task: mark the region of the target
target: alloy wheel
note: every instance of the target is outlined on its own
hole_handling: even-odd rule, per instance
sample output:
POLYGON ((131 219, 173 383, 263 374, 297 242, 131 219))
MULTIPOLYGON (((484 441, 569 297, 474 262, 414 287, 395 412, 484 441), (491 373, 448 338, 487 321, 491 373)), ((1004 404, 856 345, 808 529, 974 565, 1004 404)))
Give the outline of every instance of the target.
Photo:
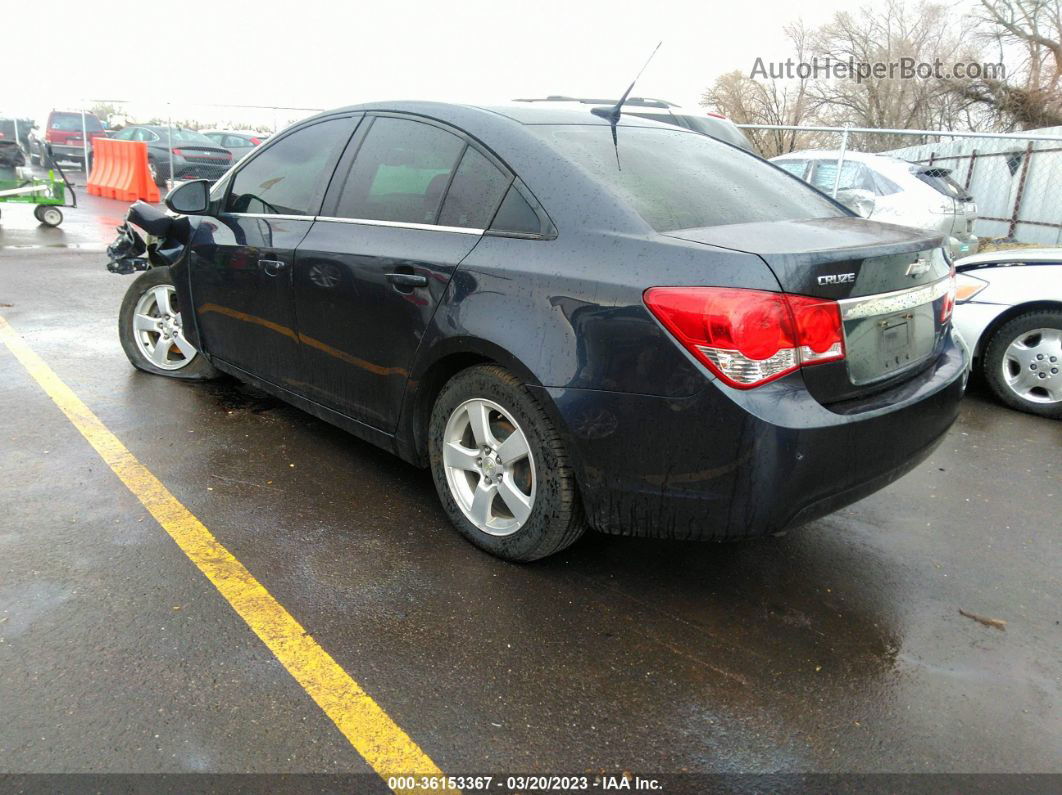
POLYGON ((197 354, 197 349, 183 336, 182 319, 177 302, 175 287, 166 284, 152 287, 143 294, 138 301, 133 316, 133 336, 140 351, 154 366, 166 370, 178 370, 189 364, 197 354))
POLYGON ((447 482, 452 495, 466 518, 480 530, 493 536, 507 536, 516 533, 528 519, 534 505, 536 485, 535 465, 526 435, 509 412, 496 403, 485 399, 473 399, 460 404, 450 415, 444 431, 442 457, 447 482))

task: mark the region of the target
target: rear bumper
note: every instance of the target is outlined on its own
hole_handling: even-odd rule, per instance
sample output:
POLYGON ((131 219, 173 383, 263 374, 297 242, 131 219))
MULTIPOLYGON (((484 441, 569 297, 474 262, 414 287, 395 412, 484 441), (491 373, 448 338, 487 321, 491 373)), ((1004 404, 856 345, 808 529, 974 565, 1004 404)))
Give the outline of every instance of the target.
POLYGON ((873 493, 912 469, 933 451, 957 416, 968 373, 969 358, 963 347, 951 339, 933 366, 897 388, 864 401, 826 409, 808 394, 798 373, 756 390, 741 392, 710 383, 694 397, 678 399, 577 389, 542 389, 552 401, 568 431, 585 510, 592 526, 607 533, 673 538, 725 540, 760 536, 806 523, 873 493))

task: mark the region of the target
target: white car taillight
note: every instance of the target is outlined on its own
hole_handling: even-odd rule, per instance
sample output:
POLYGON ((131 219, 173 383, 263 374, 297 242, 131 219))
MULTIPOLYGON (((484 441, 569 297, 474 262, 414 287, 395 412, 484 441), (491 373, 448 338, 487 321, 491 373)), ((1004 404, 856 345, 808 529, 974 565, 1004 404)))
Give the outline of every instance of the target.
POLYGON ((843 333, 839 306, 835 301, 805 296, 738 288, 694 287, 657 287, 645 291, 644 300, 651 312, 688 351, 729 385, 744 389, 755 387, 776 379, 803 366, 843 359, 845 355, 843 333))

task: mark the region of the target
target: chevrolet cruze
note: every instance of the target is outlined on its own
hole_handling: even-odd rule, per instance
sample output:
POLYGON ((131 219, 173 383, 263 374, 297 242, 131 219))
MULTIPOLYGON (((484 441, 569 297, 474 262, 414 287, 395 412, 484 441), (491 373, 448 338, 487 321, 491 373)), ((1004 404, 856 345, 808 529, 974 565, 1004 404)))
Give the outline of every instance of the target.
POLYGON ((784 531, 850 503, 892 482, 927 456, 957 417, 969 356, 951 333, 954 279, 939 235, 864 220, 784 171, 742 150, 705 136, 638 118, 523 106, 493 108, 403 101, 350 107, 302 121, 261 146, 211 187, 201 180, 177 187, 166 200, 177 220, 160 219, 150 267, 132 283, 120 311, 122 347, 138 369, 169 377, 201 379, 229 373, 430 471, 446 514, 467 540, 499 557, 526 562, 563 550, 589 527, 608 533, 688 539, 741 539, 784 531))

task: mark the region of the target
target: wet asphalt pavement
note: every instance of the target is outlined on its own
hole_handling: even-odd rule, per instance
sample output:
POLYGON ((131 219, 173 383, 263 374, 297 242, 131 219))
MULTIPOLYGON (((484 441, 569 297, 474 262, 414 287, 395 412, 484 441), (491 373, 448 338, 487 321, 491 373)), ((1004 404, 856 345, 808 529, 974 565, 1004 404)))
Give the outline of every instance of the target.
MULTIPOLYGON (((105 272, 102 251, 126 205, 83 196, 60 229, 38 229, 28 208, 0 205, 0 313, 115 434, 213 533, 446 772, 1004 772, 1062 772, 1062 424, 1000 408, 975 380, 959 421, 934 455, 905 479, 861 502, 783 538, 716 546, 591 535, 557 558, 524 567, 493 560, 460 540, 437 505, 430 476, 310 416, 230 381, 193 386, 135 372, 121 352, 116 331, 117 308, 130 279, 105 272), (960 615, 959 609, 1006 621, 1005 632, 960 615)), ((365 762, 68 422, 6 348, 0 345, 0 772, 368 772, 365 762)))

